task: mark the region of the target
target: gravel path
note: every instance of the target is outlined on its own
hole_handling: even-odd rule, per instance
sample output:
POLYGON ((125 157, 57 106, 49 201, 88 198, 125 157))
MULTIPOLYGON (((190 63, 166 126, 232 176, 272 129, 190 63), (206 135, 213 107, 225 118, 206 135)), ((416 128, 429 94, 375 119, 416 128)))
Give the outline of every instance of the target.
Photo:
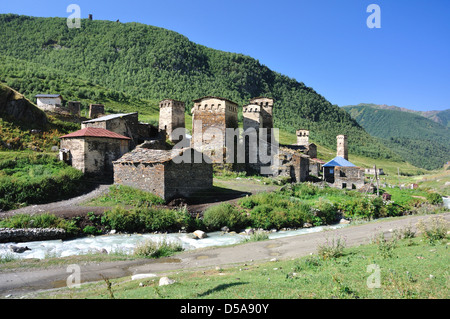
POLYGON ((48 212, 63 217, 69 217, 75 216, 89 212, 102 212, 108 208, 104 207, 85 207, 80 205, 109 191, 110 185, 105 184, 101 184, 96 186, 93 190, 83 195, 66 200, 59 201, 46 204, 35 205, 31 205, 23 208, 8 211, 0 213, 0 218, 11 216, 17 214, 24 214, 43 213, 48 212))

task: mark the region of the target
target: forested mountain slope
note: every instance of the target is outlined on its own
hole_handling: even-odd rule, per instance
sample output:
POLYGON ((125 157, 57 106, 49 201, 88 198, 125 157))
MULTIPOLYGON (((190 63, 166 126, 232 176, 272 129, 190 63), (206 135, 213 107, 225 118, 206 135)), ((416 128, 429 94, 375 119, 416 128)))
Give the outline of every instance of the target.
POLYGON ((393 149, 407 161, 418 167, 429 169, 434 169, 441 168, 450 158, 450 129, 423 116, 415 113, 401 111, 396 109, 387 109, 379 108, 370 104, 361 104, 354 106, 347 106, 343 107, 366 131, 372 135, 381 139, 385 144, 393 149))
POLYGON ((108 21, 92 21, 83 19, 81 29, 68 29, 65 18, 41 18, 4 14, 0 18, 0 80, 32 99, 39 93, 60 93, 65 100, 80 100, 86 105, 93 101, 105 104, 108 111, 138 111, 144 114, 152 114, 158 112, 157 102, 162 99, 171 98, 186 101, 188 111, 192 105, 192 100, 207 95, 215 95, 230 99, 241 105, 246 104, 251 97, 266 96, 275 98, 274 119, 275 126, 290 132, 300 128, 311 129, 311 139, 323 146, 336 149, 336 134, 348 134, 350 152, 374 158, 386 158, 400 160, 399 156, 370 135, 346 112, 303 83, 271 70, 254 58, 240 54, 219 51, 196 44, 180 34, 164 29, 137 23, 120 23, 108 21))

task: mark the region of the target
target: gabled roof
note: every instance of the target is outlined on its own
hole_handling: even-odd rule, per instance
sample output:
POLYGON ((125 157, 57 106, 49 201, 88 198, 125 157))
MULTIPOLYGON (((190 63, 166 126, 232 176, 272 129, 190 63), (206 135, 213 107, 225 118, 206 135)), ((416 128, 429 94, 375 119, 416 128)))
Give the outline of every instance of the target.
POLYGON ((61 138, 66 138, 87 137, 101 137, 105 138, 122 139, 130 140, 130 138, 111 131, 101 128, 96 128, 88 127, 71 133, 60 137, 61 138))
POLYGON ((138 147, 133 150, 123 155, 122 157, 112 163, 131 163, 135 164, 142 163, 162 163, 170 161, 176 157, 182 155, 186 151, 190 151, 191 149, 195 152, 199 152, 189 147, 178 149, 174 148, 170 150, 149 149, 145 148, 138 147))
POLYGON ((323 167, 334 167, 338 166, 345 167, 355 167, 355 165, 342 157, 338 156, 336 157, 330 161, 324 164, 323 167))
POLYGON ((114 119, 116 118, 120 118, 126 116, 134 114, 137 114, 137 112, 133 112, 135 113, 123 113, 106 115, 101 117, 85 121, 82 122, 83 124, 86 123, 101 122, 114 119))

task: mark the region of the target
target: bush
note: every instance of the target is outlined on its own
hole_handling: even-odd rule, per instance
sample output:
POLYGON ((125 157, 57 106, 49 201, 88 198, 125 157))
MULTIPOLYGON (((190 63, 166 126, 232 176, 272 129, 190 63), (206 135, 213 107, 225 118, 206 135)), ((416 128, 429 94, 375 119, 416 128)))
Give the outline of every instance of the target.
POLYGON ((106 212, 102 218, 102 222, 108 227, 123 232, 142 232, 165 231, 175 231, 179 230, 183 227, 188 229, 194 222, 194 220, 185 209, 161 209, 153 207, 128 210, 118 206, 111 210, 106 212))
POLYGON ((426 195, 427 200, 430 204, 435 205, 441 204, 443 203, 443 199, 441 194, 435 192, 431 192, 426 195))
POLYGON ((217 230, 225 226, 226 226, 230 229, 236 230, 244 228, 248 225, 248 221, 247 216, 236 207, 228 203, 223 203, 208 208, 204 213, 203 218, 203 222, 205 226, 208 230, 217 230))
POLYGON ((15 160, 6 160, 0 162, 0 168, 2 172, 0 179, 0 209, 7 210, 17 208, 22 205, 45 203, 65 198, 74 194, 83 188, 83 173, 71 167, 51 156, 45 155, 33 155, 15 160))
POLYGON ((321 245, 318 246, 318 254, 323 260, 339 257, 343 255, 343 251, 346 245, 345 241, 343 238, 339 237, 340 238, 333 238, 330 240, 327 238, 325 243, 321 245))
POLYGON ((449 224, 444 218, 439 216, 440 217, 432 217, 427 220, 430 223, 426 224, 424 220, 420 220, 417 224, 417 227, 422 234, 424 238, 428 240, 430 244, 434 244, 436 242, 447 238, 447 233, 449 228, 449 224))
POLYGON ((76 227, 74 221, 70 221, 56 216, 52 214, 46 213, 41 214, 17 214, 7 218, 0 220, 0 227, 11 228, 55 228, 64 229, 68 234, 72 234, 76 233, 78 229, 76 227))
POLYGON ((331 202, 320 199, 316 207, 318 211, 317 212, 317 217, 321 218, 322 224, 330 224, 334 222, 337 218, 338 214, 338 209, 331 202))
POLYGON ((266 232, 262 231, 257 231, 252 234, 247 238, 243 241, 246 242, 250 242, 269 240, 269 236, 266 232))
POLYGON ((159 241, 161 242, 157 242, 150 240, 144 242, 137 245, 132 253, 136 256, 148 258, 153 258, 166 257, 171 255, 176 252, 182 251, 183 249, 180 243, 169 242, 165 240, 159 241))

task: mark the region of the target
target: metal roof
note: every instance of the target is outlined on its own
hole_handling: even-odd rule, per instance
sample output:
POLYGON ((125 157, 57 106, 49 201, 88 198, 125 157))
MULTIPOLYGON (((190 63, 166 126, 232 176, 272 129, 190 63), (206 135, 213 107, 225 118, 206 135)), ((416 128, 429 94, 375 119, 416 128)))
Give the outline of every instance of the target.
POLYGON ((112 114, 89 120, 81 122, 84 124, 84 123, 101 122, 117 118, 121 118, 121 117, 130 115, 138 113, 136 112, 132 113, 128 113, 112 114))
POLYGON ((130 140, 130 138, 114 132, 101 128, 96 128, 88 127, 71 133, 60 137, 61 138, 66 138, 87 137, 99 137, 108 138, 121 139, 125 139, 130 140))
POLYGON ((38 94, 34 96, 37 98, 54 98, 61 97, 61 98, 63 97, 59 94, 38 94))
POLYGON ((323 167, 334 167, 338 166, 343 167, 355 167, 355 165, 342 157, 338 156, 336 157, 330 161, 324 164, 323 167))

